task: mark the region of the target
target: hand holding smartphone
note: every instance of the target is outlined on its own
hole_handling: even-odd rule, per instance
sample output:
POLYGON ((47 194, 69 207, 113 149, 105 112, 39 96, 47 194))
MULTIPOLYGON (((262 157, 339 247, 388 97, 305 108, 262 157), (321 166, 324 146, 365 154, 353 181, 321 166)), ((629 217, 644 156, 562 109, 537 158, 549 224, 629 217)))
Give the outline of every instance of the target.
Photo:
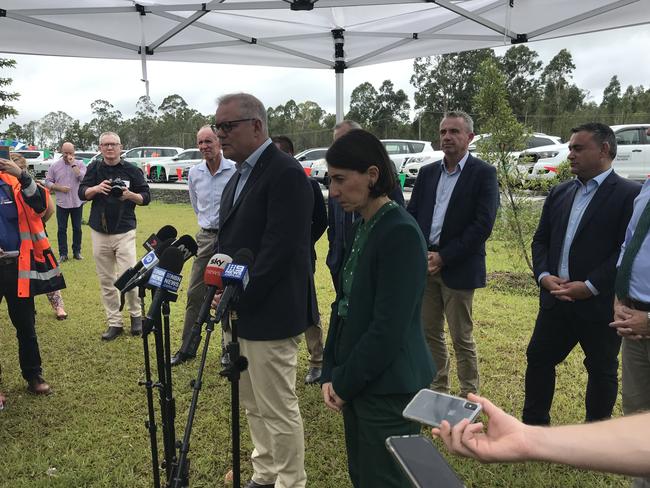
POLYGON ((413 398, 403 411, 403 417, 412 420, 434 427, 439 427, 443 420, 447 420, 452 427, 463 419, 467 418, 470 422, 474 422, 478 416, 481 410, 481 405, 477 403, 469 401, 463 398, 449 395, 437 392, 427 389, 422 389, 413 398))
POLYGON ((8 160, 10 159, 10 147, 8 146, 0 146, 0 158, 8 160))

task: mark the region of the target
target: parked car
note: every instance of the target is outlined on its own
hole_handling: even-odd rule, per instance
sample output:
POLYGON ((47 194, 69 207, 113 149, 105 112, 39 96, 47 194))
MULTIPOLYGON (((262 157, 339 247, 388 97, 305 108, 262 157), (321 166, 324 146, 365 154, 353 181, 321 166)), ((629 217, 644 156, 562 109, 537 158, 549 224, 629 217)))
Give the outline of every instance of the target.
POLYGON ((100 153, 92 151, 75 151, 75 159, 82 160, 86 166, 93 160, 95 156, 99 155, 100 153))
POLYGON ((146 165, 157 162, 164 159, 168 159, 176 156, 185 149, 178 147, 151 147, 137 147, 128 150, 122 155, 123 159, 134 164, 140 168, 147 177, 146 165))
POLYGON ((412 162, 424 161, 434 156, 434 150, 430 142, 426 141, 414 140, 390 139, 385 139, 381 141, 394 164, 396 173, 400 172, 405 164, 412 162))
MULTIPOLYGON (((613 162, 613 166, 618 175, 634 180, 645 181, 650 173, 650 136, 646 135, 650 124, 626 124, 610 126, 615 134, 617 142, 617 155, 613 162)), ((539 179, 555 179, 558 166, 567 159, 569 153, 568 144, 556 144, 527 150, 520 153, 520 160, 532 165, 528 172, 527 178, 532 180, 539 179)))
POLYGON ((311 172, 310 176, 320 183, 327 187, 329 182, 328 183, 327 168, 327 161, 323 158, 318 160, 314 161, 311 167, 311 172))
POLYGON ((26 159, 28 171, 35 177, 39 179, 45 178, 48 170, 52 162, 56 161, 56 153, 50 153, 49 151, 33 150, 19 150, 14 152, 20 154, 26 159))
POLYGON ((149 176, 150 180, 156 182, 172 182, 179 181, 178 173, 180 168, 181 176, 180 180, 187 180, 190 168, 202 162, 204 158, 198 148, 185 150, 176 156, 164 160, 160 160, 154 163, 150 163, 149 176))
POLYGON ((313 163, 318 160, 324 158, 328 148, 313 148, 304 150, 295 155, 295 159, 305 168, 311 168, 313 163))

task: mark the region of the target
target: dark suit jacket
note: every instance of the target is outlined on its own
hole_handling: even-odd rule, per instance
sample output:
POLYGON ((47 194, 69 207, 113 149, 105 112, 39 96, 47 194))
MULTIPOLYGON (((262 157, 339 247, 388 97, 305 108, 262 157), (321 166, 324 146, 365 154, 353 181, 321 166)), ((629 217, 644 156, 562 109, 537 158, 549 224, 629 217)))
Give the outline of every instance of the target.
POLYGON ((415 221, 400 207, 386 213, 376 224, 359 258, 354 275, 347 319, 343 325, 339 322, 337 314, 339 295, 332 306, 332 314, 325 349, 321 383, 333 381, 334 390, 341 398, 348 401, 361 394, 395 394, 415 392, 431 383, 435 369, 429 350, 424 338, 421 322, 421 307, 426 275, 426 246, 415 221))
POLYGON ((310 282, 310 291, 309 310, 310 324, 317 325, 320 321, 320 317, 313 273, 315 273, 315 268, 317 256, 316 254, 315 245, 327 228, 327 211, 324 198, 319 184, 315 179, 309 178, 314 197, 314 203, 311 222, 311 256, 312 274, 310 282))
MULTIPOLYGON (((589 281, 599 290, 599 295, 575 302, 576 311, 585 319, 596 319, 610 322, 613 315, 614 285, 617 261, 627 225, 632 214, 634 198, 638 195, 641 185, 623 178, 612 172, 602 183, 586 209, 580 222, 572 243, 569 255, 569 271, 571 281, 589 281)), ((551 190, 545 202, 539 224, 533 238, 532 251, 535 279, 544 271, 557 276, 559 263, 571 209, 577 186, 576 180, 572 180, 556 186, 551 190)), ((544 288, 540 288, 540 307, 549 309, 559 302, 544 288)))
MULTIPOLYGON (((486 286, 485 244, 491 233, 495 221, 499 198, 497 178, 495 168, 470 154, 455 186, 450 199, 444 219, 439 244, 439 252, 444 263, 441 273, 444 284, 452 289, 473 289, 486 286)), ((407 209, 416 220, 427 241, 430 234, 437 189, 442 169, 440 161, 423 166, 420 170, 407 209)))
POLYGON ((313 193, 302 167, 291 157, 270 144, 261 155, 234 205, 233 199, 239 173, 235 174, 225 186, 222 196, 220 211, 220 228, 217 241, 217 251, 233 256, 242 248, 249 248, 256 259, 250 270, 250 280, 236 307, 238 315, 238 333, 243 338, 251 340, 278 340, 298 335, 309 325, 308 308, 310 278, 312 274, 310 259, 310 240, 313 200, 313 193))

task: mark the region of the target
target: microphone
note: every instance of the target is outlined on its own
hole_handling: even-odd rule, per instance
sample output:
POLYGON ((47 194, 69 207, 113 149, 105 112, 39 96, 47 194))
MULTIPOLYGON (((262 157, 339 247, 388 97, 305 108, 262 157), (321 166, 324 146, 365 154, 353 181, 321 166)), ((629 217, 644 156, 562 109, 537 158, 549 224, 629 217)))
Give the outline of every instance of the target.
POLYGON ((236 253, 232 263, 227 264, 221 277, 224 284, 226 285, 215 313, 215 322, 220 322, 228 309, 237 301, 240 295, 248 285, 249 277, 248 269, 252 264, 254 260, 253 254, 249 249, 243 248, 236 253))
MULTIPOLYGON (((206 289, 203 302, 192 329, 190 340, 182 347, 188 346, 194 342, 195 338, 200 335, 202 326, 207 320, 209 316, 212 301, 217 291, 223 289, 222 275, 226 266, 233 261, 231 257, 225 254, 216 253, 210 259, 204 271, 204 282, 206 289)), ((187 353, 186 350, 181 352, 187 353)))
POLYGON ((148 278, 148 274, 152 268, 158 264, 160 255, 169 247, 173 245, 173 238, 169 238, 163 242, 157 244, 157 248, 146 254, 134 267, 130 268, 126 271, 115 281, 114 286, 119 289, 121 294, 123 294, 144 283, 148 278))
POLYGON ((173 226, 169 225, 164 225, 159 231, 152 235, 143 243, 143 247, 149 251, 155 250, 160 243, 165 241, 168 239, 175 239, 177 235, 177 230, 173 226))
MULTIPOLYGON (((157 233, 153 234, 142 245, 149 251, 155 251, 157 256, 160 256, 164 248, 157 249, 168 240, 170 245, 174 238, 175 239, 177 232, 175 228, 169 224, 161 228, 157 233)), ((133 279, 140 270, 149 261, 144 258, 133 267, 128 269, 114 282, 114 286, 123 293, 126 285, 129 281, 133 279)))
POLYGON ((195 240, 191 236, 187 235, 183 235, 176 239, 171 246, 177 248, 182 251, 183 255, 183 260, 186 261, 193 256, 196 256, 198 251, 198 246, 195 240))
POLYGON ((143 336, 149 333, 152 329, 156 319, 160 312, 163 302, 168 301, 175 301, 177 292, 182 278, 180 274, 184 264, 183 254, 181 250, 173 246, 165 249, 161 256, 159 265, 152 269, 148 284, 156 288, 150 307, 145 317, 143 328, 143 336))

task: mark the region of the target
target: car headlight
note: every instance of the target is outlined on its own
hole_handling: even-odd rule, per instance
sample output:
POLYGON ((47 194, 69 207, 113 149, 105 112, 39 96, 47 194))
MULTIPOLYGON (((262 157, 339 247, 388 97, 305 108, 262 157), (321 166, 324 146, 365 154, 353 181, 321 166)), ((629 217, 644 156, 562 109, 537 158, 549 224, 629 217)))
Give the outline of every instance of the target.
POLYGON ((559 153, 559 151, 545 151, 537 153, 539 159, 550 159, 556 157, 559 153))

